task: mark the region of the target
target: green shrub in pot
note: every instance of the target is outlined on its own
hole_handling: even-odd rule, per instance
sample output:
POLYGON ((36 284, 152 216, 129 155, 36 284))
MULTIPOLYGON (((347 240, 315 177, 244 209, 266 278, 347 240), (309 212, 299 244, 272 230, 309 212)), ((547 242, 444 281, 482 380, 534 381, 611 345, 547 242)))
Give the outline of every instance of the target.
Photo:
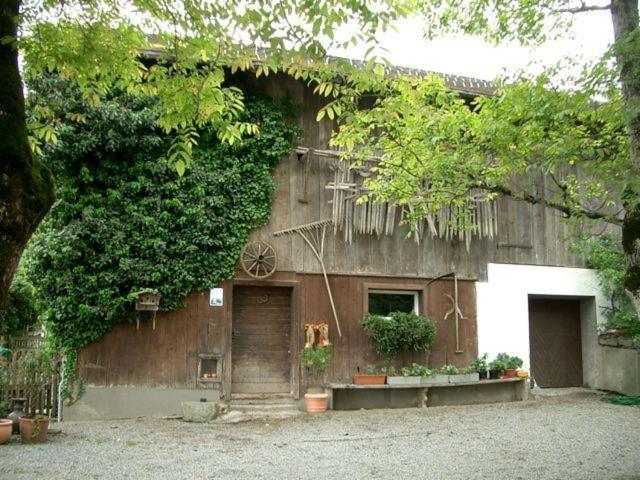
POLYGON ((370 314, 364 317, 362 324, 364 330, 367 335, 372 346, 381 357, 388 361, 394 360, 401 351, 420 351, 425 352, 429 351, 435 340, 436 331, 435 324, 430 318, 412 313, 396 312, 391 312, 388 317, 370 314))
POLYGON ((488 361, 488 354, 486 353, 480 356, 473 362, 468 366, 473 371, 478 372, 480 378, 486 378, 489 370, 488 361))
POLYGON ((521 368, 523 364, 523 360, 520 358, 516 356, 512 356, 512 358, 511 356, 507 362, 506 367, 506 368, 510 369, 514 369, 516 370, 521 368))
POLYGON ((312 384, 308 391, 312 392, 320 390, 324 374, 332 359, 332 345, 328 345, 322 346, 319 345, 302 349, 300 356, 302 365, 307 371, 312 384))

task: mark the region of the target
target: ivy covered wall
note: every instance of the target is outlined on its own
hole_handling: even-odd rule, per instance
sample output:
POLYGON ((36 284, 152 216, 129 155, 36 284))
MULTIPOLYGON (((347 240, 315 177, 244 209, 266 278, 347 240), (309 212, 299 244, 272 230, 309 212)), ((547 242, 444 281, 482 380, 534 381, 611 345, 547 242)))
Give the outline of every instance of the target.
POLYGON ((220 143, 213 130, 201 132, 193 163, 181 178, 163 157, 171 139, 154 126, 155 108, 154 99, 123 94, 105 99, 97 106, 91 106, 77 96, 71 96, 61 81, 49 79, 34 85, 38 105, 55 110, 65 120, 60 129, 58 141, 46 147, 42 156, 54 173, 57 183, 57 201, 30 244, 26 260, 28 275, 36 287, 44 312, 44 319, 58 346, 72 352, 92 341, 98 340, 117 323, 134 320, 133 293, 145 287, 157 289, 162 295, 161 310, 174 310, 186 295, 233 277, 240 252, 252 228, 265 224, 269 217, 274 189, 272 174, 280 159, 290 152, 296 129, 286 118, 286 109, 267 98, 247 98, 245 111, 239 120, 257 123, 261 132, 233 145, 220 143))

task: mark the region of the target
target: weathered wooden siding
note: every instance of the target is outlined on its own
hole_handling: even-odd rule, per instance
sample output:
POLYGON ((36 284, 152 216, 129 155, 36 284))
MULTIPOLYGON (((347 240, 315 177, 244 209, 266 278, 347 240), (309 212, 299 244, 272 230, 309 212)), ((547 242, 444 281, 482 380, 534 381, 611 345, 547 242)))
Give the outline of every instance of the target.
MULTIPOLYGON (((468 253, 462 242, 426 238, 420 246, 407 237, 407 227, 399 228, 392 237, 357 236, 351 245, 342 240, 341 233, 328 235, 326 250, 326 265, 329 272, 391 275, 434 276, 456 270, 460 275, 470 278, 486 279, 486 266, 488 262, 564 266, 584 266, 580 257, 570 251, 569 229, 555 210, 508 199, 500 199, 498 212, 499 232, 495 239, 474 240, 468 253)), ((275 246, 279 256, 278 270, 315 273, 320 272, 319 265, 300 237, 296 236, 276 238, 271 234, 275 231, 331 217, 331 191, 325 189, 326 184, 334 179, 328 159, 314 156, 309 167, 293 153, 282 162, 276 173, 277 189, 270 222, 266 227, 253 231, 252 238, 264 240, 275 246), (304 190, 304 176, 308 168, 306 196, 304 190)), ((276 98, 288 97, 301 108, 302 113, 298 121, 303 131, 302 146, 323 149, 328 148, 333 123, 327 119, 317 123, 315 116, 323 101, 300 83, 282 75, 260 80, 254 87, 276 98)))
MULTIPOLYGON (((152 330, 150 320, 143 321, 139 331, 132 325, 118 325, 101 340, 84 348, 79 357, 79 372, 89 385, 124 385, 196 388, 198 354, 219 355, 223 360, 222 391, 227 398, 231 390, 232 368, 233 285, 287 286, 292 292, 291 378, 294 393, 298 392, 301 376, 298 353, 304 342, 303 323, 324 321, 330 324, 330 334, 336 348, 329 380, 348 381, 356 370, 372 363, 381 363, 369 346, 360 323, 366 311, 366 288, 383 285, 421 290, 421 310, 436 320, 438 335, 428 363, 436 367, 448 362, 461 366, 469 364, 477 355, 475 283, 470 279, 485 279, 487 262, 566 266, 582 266, 581 258, 569 252, 568 229, 554 210, 505 199, 499 201, 499 233, 496 239, 473 241, 469 253, 461 242, 425 239, 420 246, 407 237, 407 227, 400 227, 392 237, 358 236, 349 245, 330 230, 326 240, 325 259, 344 336, 338 338, 317 259, 298 235, 274 237, 272 232, 331 217, 330 193, 324 186, 334 178, 328 161, 315 156, 308 166, 293 154, 281 162, 275 174, 276 188, 270 224, 253 232, 251 237, 272 243, 278 255, 277 273, 267 281, 257 283, 239 274, 236 280, 224 283, 224 307, 208 307, 208 292, 195 293, 185 300, 185 306, 173 312, 158 314, 156 331, 152 330), (466 318, 460 322, 461 353, 455 353, 454 319, 443 319, 451 304, 444 293, 453 293, 452 280, 439 280, 427 285, 429 279, 454 270, 468 281, 460 281, 460 305, 466 318), (306 192, 304 186, 305 170, 308 170, 306 192)), ((315 114, 323 101, 300 83, 280 75, 253 82, 259 91, 277 98, 288 97, 304 111, 298 120, 303 130, 302 146, 327 149, 332 127, 331 121, 316 122, 315 114)), ((425 355, 408 354, 398 363, 408 365, 413 361, 426 362, 425 355)))
POLYGON ((224 307, 209 307, 208 292, 197 293, 187 298, 184 306, 174 312, 158 314, 155 331, 150 320, 144 320, 137 331, 135 325, 123 324, 116 327, 101 340, 84 348, 79 355, 79 373, 89 385, 109 386, 118 385, 196 388, 197 354, 214 354, 224 357, 223 372, 223 392, 230 392, 233 355, 231 337, 233 325, 233 285, 242 286, 249 284, 267 287, 288 285, 292 287, 292 328, 297 335, 292 336, 291 351, 292 383, 296 392, 300 374, 298 351, 304 344, 304 323, 326 321, 330 326, 330 337, 335 349, 334 357, 329 374, 329 381, 348 381, 358 368, 363 369, 370 364, 384 364, 371 348, 361 326, 362 317, 366 314, 367 289, 409 289, 421 292, 420 309, 436 321, 437 339, 431 355, 408 353, 398 360, 397 366, 409 365, 414 361, 435 366, 451 363, 461 366, 468 365, 477 355, 475 283, 471 281, 459 281, 460 306, 466 318, 460 321, 460 333, 462 353, 455 353, 455 330, 453 316, 444 321, 444 315, 452 306, 445 293, 453 295, 453 282, 449 280, 437 280, 428 285, 429 279, 369 276, 331 275, 330 281, 343 334, 339 338, 330 308, 322 276, 317 274, 296 274, 292 272, 279 272, 267 281, 255 282, 239 274, 238 279, 224 284, 224 307))
MULTIPOLYGON (((330 281, 342 330, 342 337, 338 337, 322 276, 313 274, 296 275, 301 281, 301 314, 303 322, 316 322, 323 321, 329 323, 331 340, 334 345, 334 360, 331 365, 329 376, 332 381, 350 382, 358 367, 362 372, 369 364, 380 365, 384 363, 370 346, 367 338, 362 329, 361 322, 366 312, 367 293, 369 289, 402 289, 420 291, 420 311, 433 319, 437 330, 436 342, 430 355, 413 352, 405 353, 397 362, 396 366, 409 365, 413 362, 438 366, 448 363, 465 366, 472 362, 477 356, 477 340, 474 281, 459 281, 459 304, 466 318, 459 322, 462 353, 455 353, 455 323, 452 315, 444 320, 445 313, 453 306, 445 294, 453 295, 453 282, 449 280, 436 281, 427 286, 429 279, 367 276, 337 275, 331 277, 330 281)), ((304 332, 302 327, 299 331, 299 344, 304 345, 304 332)))
POLYGON ((133 324, 119 324, 99 341, 92 343, 81 350, 78 360, 78 373, 88 384, 107 386, 119 385, 132 386, 196 387, 198 354, 222 355, 227 328, 223 309, 209 307, 209 292, 199 292, 191 295, 185 299, 184 306, 172 312, 162 312, 157 315, 156 330, 152 330, 152 321, 148 319, 141 320, 139 329, 133 324))

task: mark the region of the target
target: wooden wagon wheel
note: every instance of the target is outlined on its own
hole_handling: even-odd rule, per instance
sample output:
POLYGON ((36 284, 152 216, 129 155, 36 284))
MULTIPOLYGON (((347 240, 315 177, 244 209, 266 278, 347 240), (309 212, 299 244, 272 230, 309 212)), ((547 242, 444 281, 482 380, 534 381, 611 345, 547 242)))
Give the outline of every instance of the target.
POLYGON ((245 273, 250 276, 257 279, 263 279, 269 277, 275 272, 277 264, 277 256, 273 247, 268 243, 261 241, 256 241, 248 243, 242 252, 240 260, 241 266, 245 273))

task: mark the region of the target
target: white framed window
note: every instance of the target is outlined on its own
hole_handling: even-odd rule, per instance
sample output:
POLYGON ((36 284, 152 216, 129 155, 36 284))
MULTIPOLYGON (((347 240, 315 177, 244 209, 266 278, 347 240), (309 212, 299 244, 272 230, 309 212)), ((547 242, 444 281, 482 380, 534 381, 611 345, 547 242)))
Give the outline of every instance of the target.
POLYGON ((402 312, 419 314, 419 292, 410 290, 384 290, 370 289, 368 292, 368 313, 388 317, 390 313, 398 311, 402 312))

